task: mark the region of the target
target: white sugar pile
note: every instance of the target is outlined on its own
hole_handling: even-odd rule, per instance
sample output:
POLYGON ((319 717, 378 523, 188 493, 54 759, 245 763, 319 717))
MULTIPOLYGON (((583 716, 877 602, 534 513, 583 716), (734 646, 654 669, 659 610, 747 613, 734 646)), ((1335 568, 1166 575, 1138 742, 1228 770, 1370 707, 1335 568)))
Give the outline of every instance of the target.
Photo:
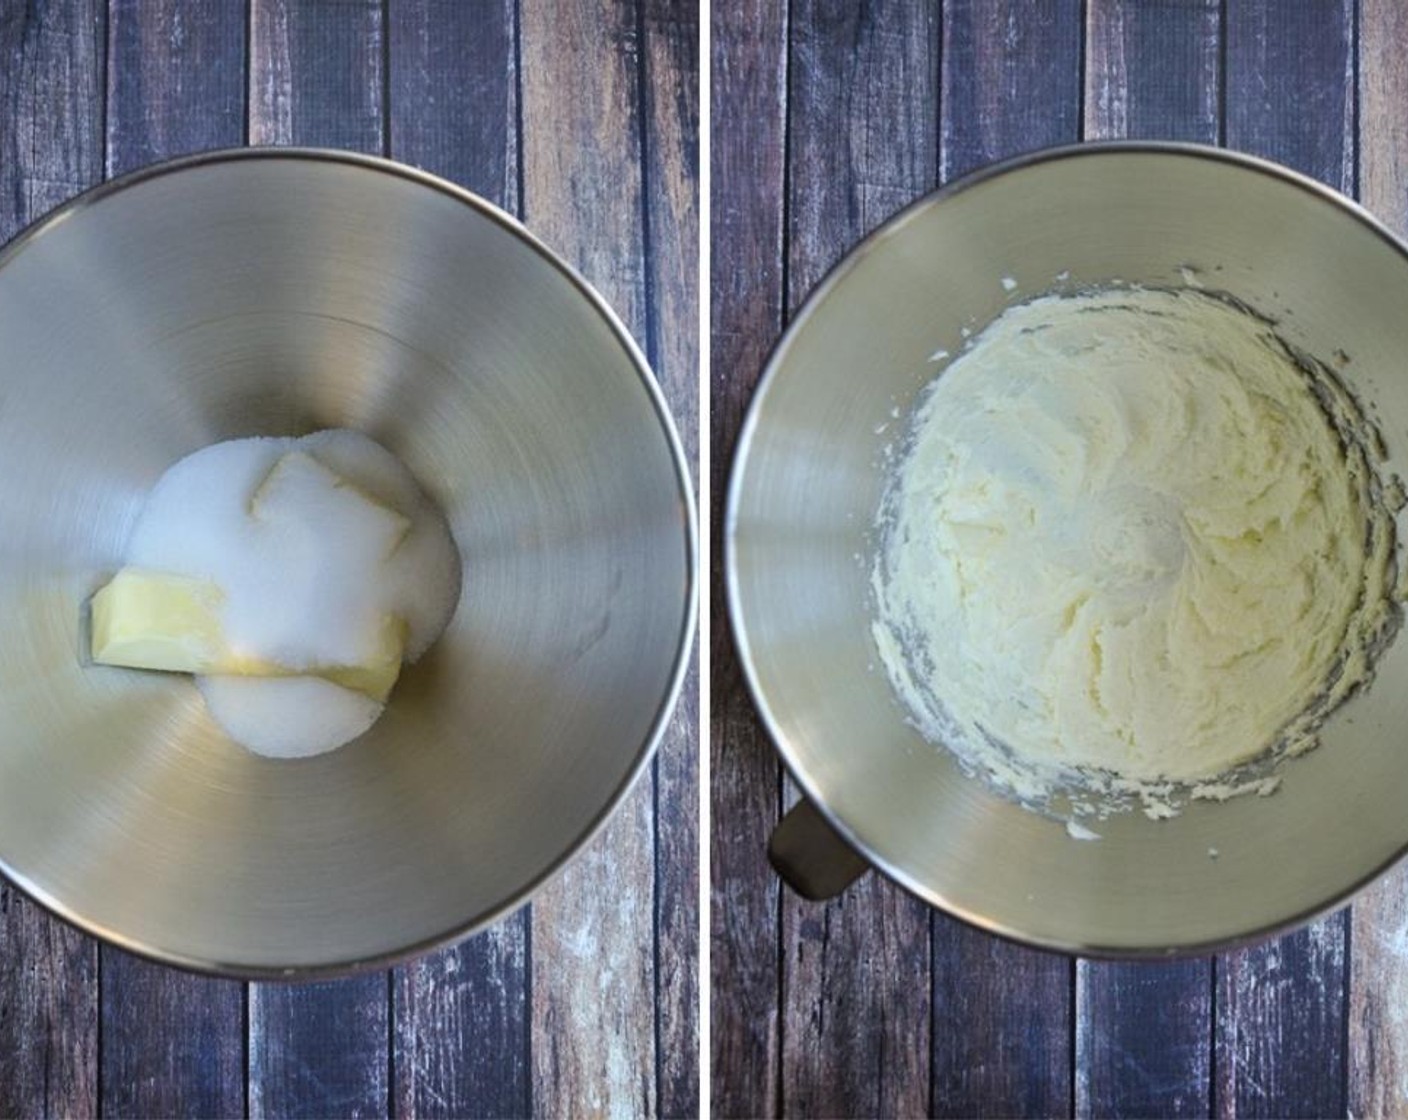
MULTIPOLYGON (((331 429, 299 439, 253 438, 216 444, 189 455, 170 468, 154 488, 134 532, 127 558, 131 566, 210 580, 225 592, 222 624, 229 644, 239 652, 292 669, 364 664, 375 655, 388 616, 406 623, 405 661, 415 661, 445 629, 458 601, 461 577, 458 554, 444 518, 398 459, 361 433, 331 429)), ((383 706, 366 696, 313 676, 296 677, 205 677, 198 682, 213 716, 232 737, 258 753, 279 757, 307 756, 330 750, 363 733, 375 720, 383 706)))
POLYGON ((232 739, 269 758, 305 757, 331 750, 360 736, 376 722, 384 706, 368 696, 315 676, 276 677, 198 676, 197 684, 211 714, 232 739))

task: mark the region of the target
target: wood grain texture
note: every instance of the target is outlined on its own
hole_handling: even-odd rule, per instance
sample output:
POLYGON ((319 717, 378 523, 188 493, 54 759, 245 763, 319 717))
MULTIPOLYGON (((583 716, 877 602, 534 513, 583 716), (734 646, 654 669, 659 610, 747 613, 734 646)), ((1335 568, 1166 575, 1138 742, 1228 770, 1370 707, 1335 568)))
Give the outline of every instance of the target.
POLYGON ((450 179, 514 213, 519 213, 519 100, 517 4, 512 0, 395 0, 394 17, 389 21, 390 149, 393 157, 450 179))
POLYGON ((1354 126, 1354 0, 1305 0, 1289 7, 1258 0, 1226 0, 1226 145, 1277 160, 1349 194, 1354 193, 1356 169, 1354 126))
POLYGON ((1034 5, 1022 0, 945 0, 943 9, 942 128, 941 173, 945 181, 993 160, 1041 147, 1078 140, 1081 131, 1080 80, 1081 0, 1050 0, 1034 5))
POLYGON ((787 6, 766 0, 732 0, 712 5, 712 124, 710 420, 714 541, 709 589, 712 631, 710 739, 711 869, 711 1108, 717 1117, 762 1117, 777 1112, 780 1087, 778 883, 765 858, 768 835, 779 816, 780 766, 754 715, 731 644, 723 594, 719 548, 728 465, 746 404, 784 315, 784 205, 787 66, 787 6))
POLYGON ((335 5, 318 0, 250 0, 248 143, 253 144, 292 144, 341 148, 381 155, 384 145, 383 0, 343 0, 335 5))
POLYGON ((389 976, 382 972, 365 977, 299 985, 267 983, 249 984, 248 1111, 249 1117, 357 1118, 389 1115, 389 976))
POLYGON ((520 204, 527 224, 573 264, 606 297, 635 338, 647 337, 643 197, 639 9, 636 2, 524 0, 520 7, 523 193, 520 204))
POLYGON ((697 486, 699 439, 698 361, 699 271, 699 164, 698 9, 694 0, 642 0, 643 134, 649 309, 648 341, 655 373, 670 404, 697 486))
MULTIPOLYGON (((794 311, 821 276, 856 241, 898 209, 935 186, 937 170, 938 11, 924 0, 895 0, 863 6, 800 0, 792 5, 790 27, 788 305, 794 311)), ((930 1050, 929 910, 878 875, 868 875, 831 903, 818 906, 784 889, 781 902, 782 986, 782 1113, 799 1116, 913 1115, 928 1107, 930 1050)))
POLYGON ((1408 1115, 1408 868, 1400 866, 1366 890, 1353 904, 1349 997, 1347 1111, 1354 1117, 1390 1117, 1408 1115))
MULTIPOLYGON (((696 0, 641 0, 642 150, 646 221, 648 316, 647 352, 672 411, 697 487, 699 440, 699 125, 698 60, 699 5, 696 0)), ((700 1114, 699 1023, 699 664, 696 650, 683 685, 676 712, 661 743, 654 768, 656 812, 656 1054, 657 1114, 668 1117, 693 1117, 700 1114)))
POLYGON ((482 934, 395 970, 394 1115, 403 1120, 419 1117, 493 1118, 531 1114, 529 1066, 530 1051, 526 952, 529 911, 524 909, 482 934))
POLYGON ((1139 0, 1087 0, 1084 108, 1084 139, 1143 138, 1218 143, 1220 128, 1221 3, 1217 0, 1177 0, 1171 3, 1150 3, 1139 0))
POLYGON ((244 984, 186 975, 104 945, 101 956, 100 1033, 100 1114, 105 1117, 196 1117, 227 1118, 245 1114, 244 984))
POLYGON ((62 1116, 95 1116, 98 1110, 98 992, 96 943, 48 914, 9 885, 0 888, 0 1116, 15 1118, 62 1116))
POLYGON ((108 27, 107 110, 107 173, 111 176, 163 159, 212 148, 240 145, 245 135, 246 14, 243 5, 217 0, 110 0, 108 27))
MULTIPOLYGON (((103 162, 103 67, 106 14, 103 3, 88 0, 59 6, 8 5, 0 8, 0 242, 5 242, 29 222, 101 178, 103 162)), ((98 979, 96 943, 52 916, 0 879, 0 1115, 8 1117, 81 1116, 97 1114, 98 979)))
POLYGON ((1068 959, 1011 945, 947 917, 934 917, 934 1059, 931 1115, 943 1117, 1054 1117, 1070 1115, 1072 1099, 1070 1038, 1072 1018, 1071 997, 1073 963, 1068 959))
MULTIPOLYGON (((1076 970, 1075 1111, 1079 1117, 1194 1117, 1207 1115, 1212 1105, 1213 966, 1210 958, 1182 962, 1122 964, 1080 960, 1076 970)), ((1086 139, 1155 138, 1217 143, 1220 131, 1220 4, 1215 0, 1167 4, 1138 3, 1133 0, 1088 0, 1085 66, 1084 135, 1086 139)))
MULTIPOLYGON (((1348 1111, 1355 1117, 1386 1117, 1408 1115, 1408 867, 1399 866, 1360 895, 1353 905, 1349 997, 1349 1058, 1348 1111)), ((1403 50, 1408 41, 1408 8, 1397 0, 1361 0, 1359 7, 1359 157, 1361 201, 1401 236, 1408 236, 1408 59, 1403 50)))
POLYGON ((33 6, 13 3, 0 8, 0 162, 0 241, 8 240, 24 225, 101 179, 103 170, 104 65, 107 9, 101 0, 76 0, 66 4, 33 6))
MULTIPOLYGON (((955 925, 968 946, 950 951, 962 965, 944 973, 938 955, 951 940, 943 919, 935 920, 934 1027, 935 1058, 932 1110, 966 1114, 1061 1115, 1074 1105, 1084 1115, 1271 1115, 1361 1115, 1398 1115, 1405 1109, 1384 1085, 1402 1084, 1404 1015, 1396 961, 1408 919, 1401 886, 1386 883, 1356 908, 1353 938, 1347 913, 1265 946, 1221 958, 1213 981, 1207 961, 1158 968, 1080 964, 1076 983, 1078 1016, 1069 1020, 1071 972, 984 958, 998 943, 955 925), (1349 945, 1359 971, 1352 993, 1356 1021, 1346 1020, 1349 945), (1010 994, 992 1026, 997 979, 1004 978, 1010 994), (1079 1049, 1059 1058, 1073 1025, 1079 1049), (955 1090, 939 1078, 940 1068, 953 1069, 955 1090)), ((1226 142, 1291 164, 1345 191, 1355 189, 1353 14, 1359 12, 1364 40, 1360 63, 1363 184, 1395 220, 1408 208, 1403 157, 1408 137, 1402 44, 1408 40, 1401 5, 1375 0, 1277 5, 1258 0, 1151 2, 1108 0, 1033 5, 951 0, 944 6, 940 168, 947 177, 1010 152, 1090 135, 1160 136, 1226 142), (1085 105, 1081 101, 1078 8, 1085 12, 1085 105)), ((734 199, 749 196, 715 180, 715 354, 747 353, 761 342, 728 334, 733 322, 765 322, 769 307, 761 299, 732 321, 718 312, 742 286, 734 262, 748 262, 750 283, 765 272, 776 208, 739 209, 734 199)), ((726 655, 715 669, 715 770, 714 813, 737 838, 765 831, 774 818, 767 767, 758 768, 750 791, 733 787, 739 745, 758 735, 741 701, 736 725, 729 726, 723 688, 733 664, 726 655)), ((771 938, 765 891, 722 862, 746 868, 749 850, 715 839, 715 975, 724 952, 771 938), (746 923, 721 920, 718 909, 726 883, 747 913, 746 923)), ((767 1076, 789 1083, 790 1044, 781 1070, 773 1074, 765 983, 756 984, 754 1034, 734 1020, 720 1033, 719 983, 741 985, 726 974, 715 986, 715 1061, 751 1043, 757 1053, 731 1059, 748 1088, 717 1087, 714 1100, 746 1101, 736 1113, 768 1114, 767 1076)), ((787 80, 758 27, 787 29, 780 16, 767 25, 755 17, 749 31, 728 42, 716 71, 716 91, 745 89, 734 74, 787 80)), ((756 151, 763 142, 798 148, 799 139, 773 127, 770 102, 750 104, 766 140, 755 140, 744 117, 716 127, 716 178, 729 157, 764 168, 777 151, 756 151)), ((714 377, 716 478, 724 476, 737 414, 755 375, 716 362, 714 377)), ((855 205, 841 178, 824 214, 794 214, 791 224, 844 222, 855 205)), ((855 27, 858 13, 838 8, 822 15, 855 27)), ((771 976, 765 950, 745 966, 771 976)), ((849 1061, 823 1048, 811 1062, 849 1061)), ((874 941, 839 951, 889 951, 874 941)), ((732 3, 728 20, 749 15, 748 5, 732 3)), ((805 81, 794 53, 791 86, 805 81)), ((781 937, 784 954, 799 950, 791 937, 781 937)), ((807 9, 800 0, 791 7, 798 23, 807 9)), ((837 126, 834 144, 850 142, 837 126)))
POLYGON ((1214 1114, 1221 1117, 1328 1117, 1345 1115, 1346 1100, 1344 1039, 1346 1027, 1345 978, 1349 912, 1345 909, 1303 930, 1262 946, 1223 956, 1217 966, 1214 1114))
MULTIPOLYGON (((697 1117, 701 1110, 699 880, 699 752, 700 748, 699 659, 696 645, 672 725, 661 743, 656 769, 657 838, 656 936, 656 1058, 657 1114, 663 1117, 697 1117)), ((685 423, 688 414, 677 411, 675 416, 685 423)))
POLYGON ((789 116, 790 120, 789 274, 787 300, 793 312, 823 275, 855 242, 897 210, 936 186, 939 12, 928 0, 893 0, 862 6, 811 0, 798 0, 792 8, 789 116))
MULTIPOLYGON (((528 1115, 531 1110, 528 967, 530 909, 523 909, 478 935, 394 971, 394 1114, 399 1117, 496 1117, 528 1115)), ((519 210, 517 6, 510 0, 468 4, 453 0, 398 0, 387 30, 389 41, 389 139, 391 156, 448 178, 514 213, 519 210)))
MULTIPOLYGON (((654 811, 651 782, 643 782, 624 800, 608 825, 535 901, 531 930, 534 1115, 549 1117, 580 1113, 653 1114, 658 1108, 654 1016, 656 969, 654 946, 654 811)), ((639 12, 636 4, 601 0, 525 0, 521 7, 523 208, 528 225, 598 288, 638 339, 647 337, 641 122, 639 12)))
MULTIPOLYGON (((549 896, 543 941, 546 975, 538 1006, 528 998, 529 912, 520 912, 482 936, 400 970, 390 991, 385 976, 309 987, 257 986, 250 990, 246 1036, 245 988, 169 971, 94 945, 7 893, 2 898, 0 982, 0 1034, 24 1031, 24 1053, 0 1054, 2 1112, 183 1115, 379 1115, 513 1115, 588 1111, 692 1113, 697 1096, 694 892, 697 713, 685 707, 657 764, 658 799, 689 816, 655 819, 649 789, 638 790, 625 814, 625 860, 642 874, 630 891, 620 891, 623 844, 602 836, 596 866, 556 909, 549 896), (542 1067, 531 1091, 531 1007, 539 1006, 542 1067), (574 939, 585 929, 606 952, 597 960, 574 939), (672 911, 660 917, 657 968, 655 898, 672 911), (63 984, 33 982, 64 971, 63 984)), ((0 5, 0 90, 6 117, 0 123, 0 221, 17 224, 91 179, 189 151, 250 142, 316 144, 382 152, 389 115, 396 155, 449 176, 516 211, 521 203, 517 5, 510 0, 461 4, 446 0, 250 1, 110 0, 111 13, 78 0, 68 4, 0 5)), ((698 119, 694 17, 685 4, 657 2, 637 8, 603 4, 566 13, 544 3, 536 9, 537 145, 538 231, 575 258, 650 346, 688 441, 698 413, 693 381, 698 119), (613 197, 605 227, 595 195, 613 197)))
POLYGON ((783 939, 782 1116, 906 1116, 923 1114, 929 1106, 930 1038, 930 993, 924 984, 929 972, 929 919, 927 908, 873 873, 849 888, 840 898, 821 905, 784 894, 782 927, 783 939))
POLYGON ((1361 201, 1401 236, 1408 236, 1408 58, 1404 52, 1408 39, 1408 8, 1397 0, 1360 0, 1358 36, 1359 70, 1359 156, 1361 201))
MULTIPOLYGON (((249 21, 248 134, 250 143, 341 147, 376 154, 383 153, 385 136, 382 5, 379 0, 332 4, 309 0, 251 0, 249 21)), ((390 978, 384 973, 354 979, 306 985, 255 984, 249 987, 247 1097, 250 1117, 362 1117, 387 1115, 390 1090, 390 978)))
MULTIPOLYGON (((1218 959, 1214 1103, 1219 1116, 1331 1116, 1344 1114, 1346 1103, 1347 964, 1350 927, 1348 911, 1342 911, 1313 926, 1259 947, 1218 959)), ((1286 8, 1243 0, 1226 0, 1225 112, 1227 145, 1271 157, 1349 194, 1355 189, 1356 167, 1353 0, 1316 0, 1286 8)))
MULTIPOLYGON (((108 19, 107 126, 106 170, 110 176, 171 156, 242 143, 245 129, 246 14, 243 7, 214 0, 110 0, 108 19)), ((104 1116, 233 1116, 245 1110, 245 1014, 243 985, 200 978, 144 962, 105 946, 101 950, 101 1039, 100 1072, 104 1116)))
MULTIPOLYGON (((936 1115, 1068 1115, 1072 1109, 1073 962, 1010 945, 936 915, 933 940, 934 1044, 932 1112, 936 1115)), ((947 0, 944 6, 940 110, 940 164, 945 180, 987 162, 1031 149, 1079 139, 1081 117, 1081 4, 1057 0, 1034 7, 1005 0, 947 0)))
POLYGON ((1117 963, 1080 961, 1077 970, 1075 1114, 1079 1117, 1200 1117, 1210 1115, 1212 1104, 1211 1070, 1212 1048, 1212 965, 1206 958, 1173 963, 1151 962, 1117 963))

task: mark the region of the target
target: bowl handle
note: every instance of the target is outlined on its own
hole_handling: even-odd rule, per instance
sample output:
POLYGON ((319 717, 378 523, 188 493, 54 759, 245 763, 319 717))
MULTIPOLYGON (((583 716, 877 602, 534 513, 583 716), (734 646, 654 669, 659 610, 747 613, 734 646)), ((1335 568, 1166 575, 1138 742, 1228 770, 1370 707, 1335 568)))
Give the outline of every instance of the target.
POLYGON ((838 895, 870 868, 870 864, 842 839, 805 797, 787 813, 771 833, 768 849, 769 860, 776 873, 797 893, 810 901, 822 901, 838 895))

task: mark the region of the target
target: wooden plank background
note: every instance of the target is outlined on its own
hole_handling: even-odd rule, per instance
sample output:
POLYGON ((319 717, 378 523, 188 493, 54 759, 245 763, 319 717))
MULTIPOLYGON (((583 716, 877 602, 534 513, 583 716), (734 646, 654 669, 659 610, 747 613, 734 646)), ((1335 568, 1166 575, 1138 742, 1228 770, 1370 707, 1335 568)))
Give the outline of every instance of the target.
MULTIPOLYGON (((620 312, 656 367, 692 457, 697 451, 698 14, 694 3, 656 0, 0 0, 0 241, 85 187, 151 161, 203 149, 252 143, 327 146, 388 155, 447 177, 507 208, 583 271, 620 312)), ((432 1116, 697 1115, 699 1108, 697 996, 697 669, 651 771, 603 835, 535 903, 482 934, 390 972, 307 986, 235 983, 188 976, 100 945, 52 919, 9 886, 0 886, 0 1116, 432 1116)))
MULTIPOLYGON (((1207 959, 1141 966, 1072 960, 1008 945, 925 909, 874 874, 828 905, 809 904, 780 889, 765 860, 766 835, 793 797, 741 684, 716 577, 712 599, 712 1097, 714 1116, 813 1115, 1311 1117, 1408 1115, 1408 870, 1398 870, 1339 914, 1260 947, 1207 959)), ((712 12, 712 453, 715 526, 737 430, 769 347, 816 279, 867 230, 938 183, 1002 156, 1060 142, 1117 137, 1192 139, 1267 155, 1358 197, 1390 225, 1408 234, 1408 6, 1397 0, 882 0, 867 2, 716 0, 712 12)))

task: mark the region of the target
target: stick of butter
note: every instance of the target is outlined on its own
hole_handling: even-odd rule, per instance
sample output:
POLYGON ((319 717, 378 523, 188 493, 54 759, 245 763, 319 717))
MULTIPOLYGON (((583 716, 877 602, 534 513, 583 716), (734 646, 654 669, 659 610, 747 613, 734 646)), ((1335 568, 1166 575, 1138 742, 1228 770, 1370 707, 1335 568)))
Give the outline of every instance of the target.
POLYGON ((407 628, 399 618, 385 617, 375 643, 375 654, 363 664, 323 666, 295 669, 232 649, 225 638, 220 616, 225 594, 211 581, 126 567, 93 596, 91 607, 91 648, 94 661, 115 666, 212 675, 269 676, 319 676, 383 702, 400 674, 407 628))

